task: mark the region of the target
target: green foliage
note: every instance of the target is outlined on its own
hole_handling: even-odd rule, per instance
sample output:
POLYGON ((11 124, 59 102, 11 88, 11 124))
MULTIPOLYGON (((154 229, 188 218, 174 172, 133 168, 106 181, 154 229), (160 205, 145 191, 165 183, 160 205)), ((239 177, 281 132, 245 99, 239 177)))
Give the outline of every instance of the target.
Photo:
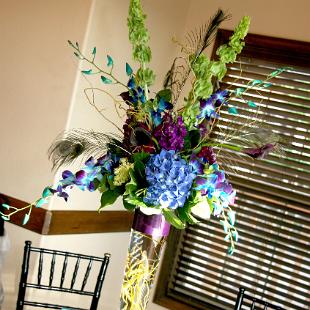
POLYGON ((146 85, 149 86, 153 84, 155 79, 155 75, 153 71, 152 70, 148 68, 144 69, 140 67, 136 73, 136 79, 138 84, 144 86, 142 85, 146 85))
POLYGON ((105 77, 106 76, 101 76, 101 79, 104 84, 111 84, 112 82, 112 80, 105 77))
POLYGON ((187 104, 184 109, 182 115, 183 121, 187 129, 190 130, 195 129, 195 127, 197 120, 197 116, 200 112, 200 104, 197 100, 197 102, 193 104, 187 104))
POLYGON ((123 197, 123 204, 125 209, 129 211, 133 211, 136 207, 136 205, 134 204, 129 203, 126 198, 128 197, 124 196, 123 197))
POLYGON ((258 106, 254 103, 256 102, 251 101, 247 101, 248 106, 252 108, 256 108, 258 106))
POLYGON ((133 71, 131 67, 127 62, 126 64, 126 72, 127 76, 131 76, 133 73, 133 71))
POLYGON ((142 198, 141 197, 133 196, 124 196, 124 200, 130 205, 134 205, 136 207, 142 207, 147 208, 150 206, 148 206, 144 203, 142 198))
POLYGON ((10 209, 10 205, 4 203, 3 205, 2 203, 2 207, 8 210, 10 209))
POLYGON ((250 18, 248 16, 244 16, 238 25, 235 29, 233 34, 230 38, 230 40, 228 44, 221 45, 217 50, 216 53, 219 57, 220 59, 219 61, 222 65, 222 69, 218 72, 217 77, 220 81, 224 76, 227 70, 224 70, 224 66, 228 63, 231 63, 235 61, 237 56, 242 50, 243 47, 245 43, 242 41, 245 37, 248 31, 250 22, 250 18))
POLYGON ((82 70, 81 72, 86 75, 88 75, 92 74, 92 69, 88 69, 90 70, 82 70))
POLYGON ((244 93, 246 89, 244 88, 236 88, 234 92, 237 97, 241 97, 243 93, 244 93))
POLYGON ((236 114, 234 115, 239 114, 237 108, 233 106, 231 106, 228 108, 228 112, 231 114, 236 114))
POLYGON ((46 187, 43 191, 42 193, 42 197, 45 198, 49 196, 52 196, 53 194, 50 187, 46 187))
POLYGON ((143 13, 141 5, 140 0, 130 0, 129 13, 127 22, 129 33, 129 39, 133 46, 133 58, 141 64, 149 63, 151 59, 151 50, 149 46, 148 47, 149 35, 147 28, 146 30, 145 23, 146 15, 143 13))
POLYGON ((199 198, 200 196, 198 192, 197 191, 193 191, 190 196, 185 203, 183 207, 178 209, 178 214, 183 223, 196 224, 199 222, 192 214, 191 216, 191 210, 194 206, 200 202, 199 198))
POLYGON ((107 65, 108 67, 113 66, 114 63, 112 57, 109 55, 107 55, 107 65))
POLYGON ((215 76, 220 80, 224 77, 227 71, 226 65, 223 62, 219 61, 212 61, 210 68, 211 73, 214 77, 215 76))
POLYGON ((172 96, 172 94, 171 89, 163 89, 159 91, 156 95, 156 99, 159 101, 161 98, 168 102, 171 102, 172 96))
POLYGON ((197 146, 200 141, 200 132, 201 131, 193 129, 195 130, 189 130, 184 140, 184 149, 188 149, 192 150, 197 146))
POLYGON ((173 226, 178 229, 184 229, 186 225, 180 220, 173 210, 169 209, 162 209, 163 214, 166 220, 167 221, 173 226))
POLYGON ((193 73, 194 73, 196 78, 195 83, 194 82, 192 93, 195 101, 196 100, 202 98, 207 98, 211 95, 213 91, 213 87, 211 79, 212 77, 212 73, 210 69, 212 64, 207 56, 203 54, 200 54, 196 59, 194 63, 192 63, 192 67, 193 73))
POLYGON ((26 225, 28 222, 30 218, 30 214, 28 213, 26 213, 23 219, 22 225, 26 225))
POLYGON ((101 206, 100 206, 98 211, 99 211, 106 206, 109 205, 113 204, 119 196, 123 194, 123 192, 120 187, 116 187, 112 190, 109 190, 102 193, 101 198, 101 206))
POLYGON ((40 208, 43 204, 47 203, 47 200, 45 198, 41 198, 37 200, 35 206, 36 208, 40 208))
POLYGON ((130 177, 130 181, 126 183, 125 188, 124 196, 134 196, 138 187, 135 175, 134 176, 134 171, 131 169, 129 172, 130 177))

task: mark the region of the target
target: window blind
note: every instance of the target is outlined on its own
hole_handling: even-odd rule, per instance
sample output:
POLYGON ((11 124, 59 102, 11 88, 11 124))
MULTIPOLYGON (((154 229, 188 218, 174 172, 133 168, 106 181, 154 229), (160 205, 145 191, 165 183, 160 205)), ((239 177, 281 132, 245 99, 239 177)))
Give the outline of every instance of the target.
MULTIPOLYGON (((262 126, 268 134, 279 134, 284 138, 282 151, 271 153, 265 160, 254 160, 247 156, 221 150, 218 154, 218 161, 226 171, 232 184, 237 191, 237 198, 234 208, 237 212, 237 219, 236 223, 240 236, 236 252, 231 256, 226 255, 227 244, 223 241, 224 234, 217 220, 203 221, 197 226, 191 226, 181 233, 179 249, 175 257, 167 291, 168 296, 185 304, 189 304, 198 309, 232 309, 240 286, 245 287, 249 293, 259 298, 263 298, 286 309, 309 309, 310 301, 310 236, 310 110, 310 70, 295 66, 272 80, 272 86, 264 89, 251 89, 243 98, 237 98, 231 102, 239 111, 239 115, 232 115, 227 112, 222 112, 220 121, 214 132, 216 140, 238 145, 244 145, 242 139, 236 139, 236 133, 262 126), (257 107, 253 108, 247 105, 246 101, 253 101, 257 107)), ((237 62, 229 66, 228 73, 222 84, 223 88, 233 89, 244 86, 251 79, 263 80, 270 73, 278 68, 286 65, 253 58, 239 58, 237 62)))

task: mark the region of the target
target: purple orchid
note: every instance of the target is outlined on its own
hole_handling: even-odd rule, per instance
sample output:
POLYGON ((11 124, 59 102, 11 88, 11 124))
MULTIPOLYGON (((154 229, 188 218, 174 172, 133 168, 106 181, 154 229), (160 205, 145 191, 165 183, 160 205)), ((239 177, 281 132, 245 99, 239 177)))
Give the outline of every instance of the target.
POLYGON ((216 156, 212 147, 210 146, 203 146, 200 151, 197 155, 198 157, 203 159, 204 161, 209 163, 211 165, 215 163, 216 161, 216 156))
POLYGON ((256 159, 262 159, 270 152, 275 149, 275 144, 268 143, 260 147, 254 148, 247 148, 243 149, 243 153, 244 153, 249 156, 256 159))
POLYGON ((178 151, 182 149, 184 145, 184 139, 187 133, 187 131, 182 118, 180 115, 174 122, 172 115, 169 113, 165 113, 162 124, 157 127, 154 131, 154 136, 158 141, 159 146, 163 149, 167 150, 171 150, 178 151))

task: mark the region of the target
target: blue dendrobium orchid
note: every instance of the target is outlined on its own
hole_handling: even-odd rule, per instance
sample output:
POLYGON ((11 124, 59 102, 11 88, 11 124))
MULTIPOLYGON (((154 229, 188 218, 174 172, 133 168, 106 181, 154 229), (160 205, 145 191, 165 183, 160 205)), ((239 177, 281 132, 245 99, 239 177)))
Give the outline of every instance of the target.
POLYGON ((173 105, 169 102, 165 100, 161 97, 159 101, 158 100, 158 104, 155 108, 155 110, 151 111, 151 116, 155 126, 157 127, 158 126, 162 123, 163 118, 162 117, 162 113, 173 108, 173 105))
POLYGON ((229 94, 227 90, 219 90, 208 98, 209 99, 202 99, 200 102, 200 107, 201 111, 199 115, 197 117, 198 120, 202 120, 205 119, 209 120, 213 117, 214 118, 218 118, 219 116, 216 112, 216 108, 220 106, 225 103, 229 94))

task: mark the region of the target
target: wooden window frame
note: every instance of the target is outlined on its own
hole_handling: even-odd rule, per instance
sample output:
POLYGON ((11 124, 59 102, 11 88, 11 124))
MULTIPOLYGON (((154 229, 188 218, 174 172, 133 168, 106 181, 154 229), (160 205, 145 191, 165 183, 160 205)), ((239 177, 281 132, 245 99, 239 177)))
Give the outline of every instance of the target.
MULTIPOLYGON (((257 58, 272 61, 276 63, 288 63, 293 66, 301 66, 310 68, 310 43, 306 42, 253 34, 248 34, 245 40, 245 46, 242 52, 242 57, 257 58)), ((197 307, 183 304, 181 300, 182 298, 180 294, 180 300, 177 300, 167 295, 169 279, 172 271, 174 268, 174 258, 178 254, 181 235, 181 232, 176 229, 172 229, 167 242, 166 250, 162 259, 162 263, 153 300, 154 303, 172 310, 188 310, 201 309, 206 305, 195 299, 197 307), (199 307, 200 302, 202 307, 199 307)), ((217 48, 222 44, 227 43, 233 31, 220 29, 217 34, 214 45, 212 56, 213 60, 217 58, 216 53, 217 48)), ((207 310, 218 310, 220 308, 210 305, 207 310)), ((188 301, 188 296, 184 296, 184 301, 188 301)))

